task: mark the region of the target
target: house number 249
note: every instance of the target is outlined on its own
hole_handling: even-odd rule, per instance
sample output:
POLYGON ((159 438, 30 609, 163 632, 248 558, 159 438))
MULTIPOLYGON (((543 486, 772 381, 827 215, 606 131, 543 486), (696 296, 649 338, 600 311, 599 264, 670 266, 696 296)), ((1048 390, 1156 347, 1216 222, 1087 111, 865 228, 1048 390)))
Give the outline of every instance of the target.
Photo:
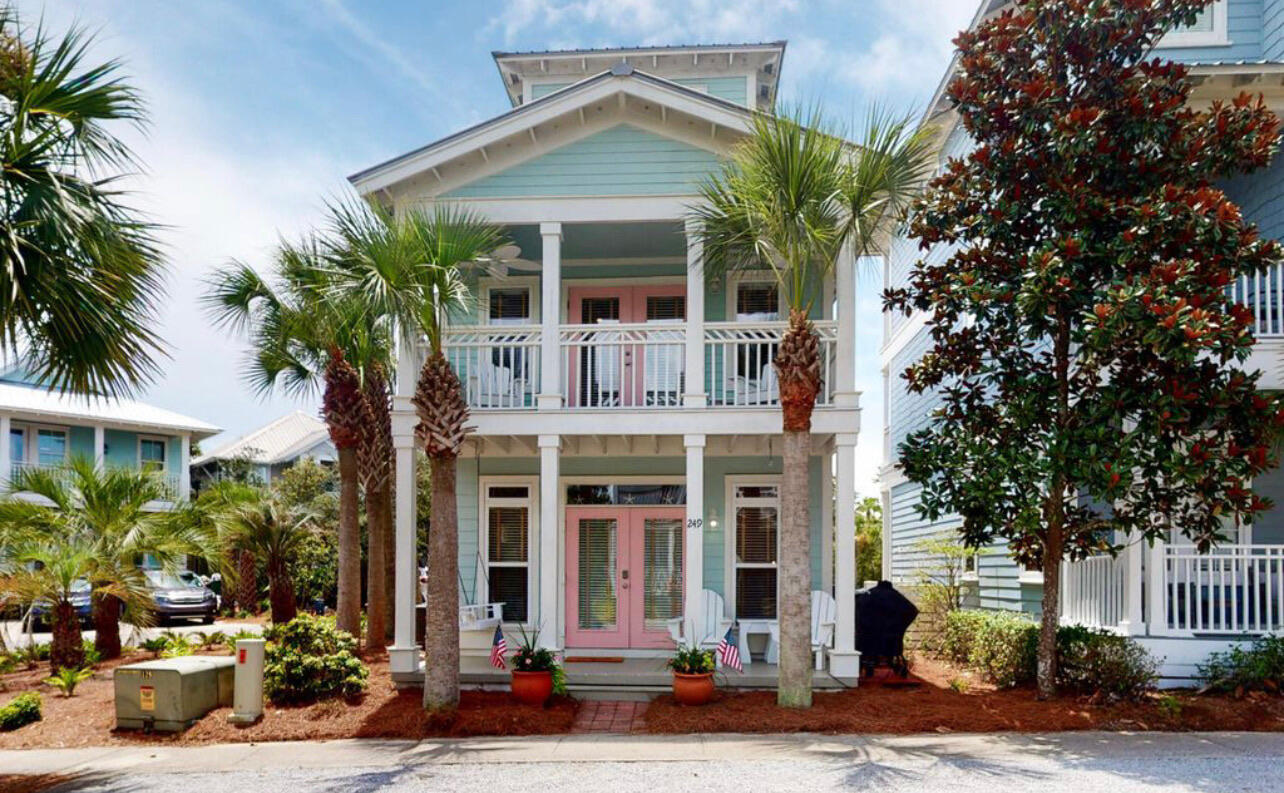
POLYGON ((702 528, 703 524, 703 518, 691 518, 687 520, 687 527, 690 528, 698 529, 702 528))

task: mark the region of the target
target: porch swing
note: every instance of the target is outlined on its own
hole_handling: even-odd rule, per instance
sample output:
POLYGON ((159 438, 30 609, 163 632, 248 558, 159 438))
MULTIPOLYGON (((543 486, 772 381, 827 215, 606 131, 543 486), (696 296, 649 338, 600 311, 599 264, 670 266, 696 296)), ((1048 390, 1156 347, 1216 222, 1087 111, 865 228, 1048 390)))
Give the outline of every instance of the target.
MULTIPOLYGON (((504 603, 475 603, 475 592, 470 594, 466 589, 461 570, 457 574, 460 605, 459 610, 459 628, 461 636, 461 646, 466 646, 465 634, 483 633, 488 647, 495 629, 502 623, 504 603)), ((421 599, 425 608, 428 598, 428 567, 420 567, 419 583, 421 599)), ((487 591, 489 591, 489 582, 480 554, 477 556, 477 570, 484 582, 487 591)))

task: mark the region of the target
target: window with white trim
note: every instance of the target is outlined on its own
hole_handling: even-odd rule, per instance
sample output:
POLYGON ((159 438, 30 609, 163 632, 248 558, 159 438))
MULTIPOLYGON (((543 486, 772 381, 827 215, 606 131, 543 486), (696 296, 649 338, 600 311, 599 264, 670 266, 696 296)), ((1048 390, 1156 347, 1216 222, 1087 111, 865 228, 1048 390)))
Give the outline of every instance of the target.
POLYGON ((1217 0, 1200 12, 1192 25, 1176 27, 1163 37, 1158 46, 1162 48, 1216 46, 1230 45, 1228 26, 1229 22, 1227 0, 1217 0))
POLYGON ((148 472, 163 473, 166 468, 166 457, 167 443, 163 438, 139 438, 139 466, 140 470, 148 472))
POLYGON ((26 429, 19 427, 11 427, 10 432, 10 462, 14 462, 21 463, 26 461, 26 429))
POLYGON ((68 454, 67 432, 61 429, 38 428, 36 436, 36 462, 41 466, 59 466, 65 464, 68 454))
POLYGON ((521 325, 530 324, 532 316, 531 310, 532 290, 528 287, 516 287, 491 288, 488 293, 488 325, 521 325))
POLYGON ((526 484, 487 484, 483 508, 484 536, 486 545, 485 572, 487 591, 486 602, 503 604, 503 619, 507 622, 528 622, 530 594, 530 546, 533 505, 531 486, 526 484))
POLYGON ((733 491, 732 511, 735 541, 734 571, 735 601, 735 613, 738 619, 777 619, 778 542, 780 505, 778 487, 773 484, 735 484, 733 491))

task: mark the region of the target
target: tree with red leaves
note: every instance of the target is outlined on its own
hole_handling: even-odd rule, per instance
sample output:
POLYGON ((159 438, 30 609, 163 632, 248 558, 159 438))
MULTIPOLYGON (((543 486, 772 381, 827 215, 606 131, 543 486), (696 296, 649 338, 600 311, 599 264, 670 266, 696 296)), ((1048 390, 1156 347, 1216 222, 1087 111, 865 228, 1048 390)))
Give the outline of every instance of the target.
POLYGON ((888 310, 927 312, 932 347, 904 373, 910 392, 935 391, 943 400, 928 425, 900 445, 901 468, 923 488, 919 510, 929 519, 957 513, 964 542, 974 547, 1004 541, 1017 562, 1044 573, 1037 674, 1040 698, 1055 695, 1060 562, 1103 551, 1117 553, 1123 537, 1165 538, 1171 528, 1205 550, 1270 506, 1251 492, 1250 479, 1275 464, 1270 449, 1284 418, 1284 400, 1257 390, 1257 375, 1242 368, 1254 344, 1252 312, 1229 296, 1228 285, 1280 262, 1281 245, 1262 238, 1215 183, 1266 166, 1276 151, 1280 123, 1260 99, 1246 95, 1202 110, 1189 107, 1190 82, 1185 67, 1149 57, 1165 31, 1193 21, 1209 0, 1019 0, 1013 8, 958 36, 960 72, 948 86, 948 97, 976 145, 968 156, 950 161, 912 210, 908 231, 923 247, 956 246, 945 261, 917 263, 907 286, 884 294, 888 310))

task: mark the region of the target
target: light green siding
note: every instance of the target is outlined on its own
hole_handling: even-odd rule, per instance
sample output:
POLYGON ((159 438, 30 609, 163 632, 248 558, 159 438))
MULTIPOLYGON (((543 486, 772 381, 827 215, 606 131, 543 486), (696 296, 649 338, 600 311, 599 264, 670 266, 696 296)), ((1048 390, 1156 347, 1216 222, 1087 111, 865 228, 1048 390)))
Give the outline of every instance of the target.
POLYGON ((701 78, 697 77, 674 79, 671 82, 708 93, 711 96, 745 106, 747 105, 747 77, 715 77, 701 78))
POLYGON ((705 175, 717 167, 719 161, 712 152, 625 124, 595 134, 518 165, 445 193, 445 198, 472 198, 538 196, 644 195, 694 194, 696 186, 705 175))
MULTIPOLYGON (((708 455, 705 459, 705 517, 703 585, 725 596, 727 554, 733 552, 727 547, 731 517, 727 514, 726 481, 731 476, 779 476, 782 463, 779 457, 723 457, 708 455)), ((536 457, 460 459, 457 475, 457 489, 459 524, 459 566, 466 598, 483 598, 483 593, 477 592, 479 521, 478 509, 479 479, 486 476, 515 475, 538 476, 540 463, 536 457)), ((565 478, 615 476, 625 477, 652 476, 679 477, 685 475, 685 457, 636 456, 632 457, 563 457, 560 474, 565 478)), ((821 488, 821 457, 812 457, 809 463, 811 546, 813 588, 818 588, 822 579, 823 543, 821 488)), ((538 547, 532 539, 531 548, 538 547)))
POLYGON ((93 427, 73 426, 68 428, 68 440, 69 458, 75 458, 80 457, 90 460, 94 459, 94 432, 93 427))
POLYGON ((561 82, 559 83, 554 83, 536 84, 531 87, 531 92, 532 100, 539 99, 572 84, 568 82, 561 82))
POLYGON ((138 442, 136 433, 117 430, 106 429, 104 439, 106 448, 105 461, 107 466, 135 469, 138 464, 138 442))

